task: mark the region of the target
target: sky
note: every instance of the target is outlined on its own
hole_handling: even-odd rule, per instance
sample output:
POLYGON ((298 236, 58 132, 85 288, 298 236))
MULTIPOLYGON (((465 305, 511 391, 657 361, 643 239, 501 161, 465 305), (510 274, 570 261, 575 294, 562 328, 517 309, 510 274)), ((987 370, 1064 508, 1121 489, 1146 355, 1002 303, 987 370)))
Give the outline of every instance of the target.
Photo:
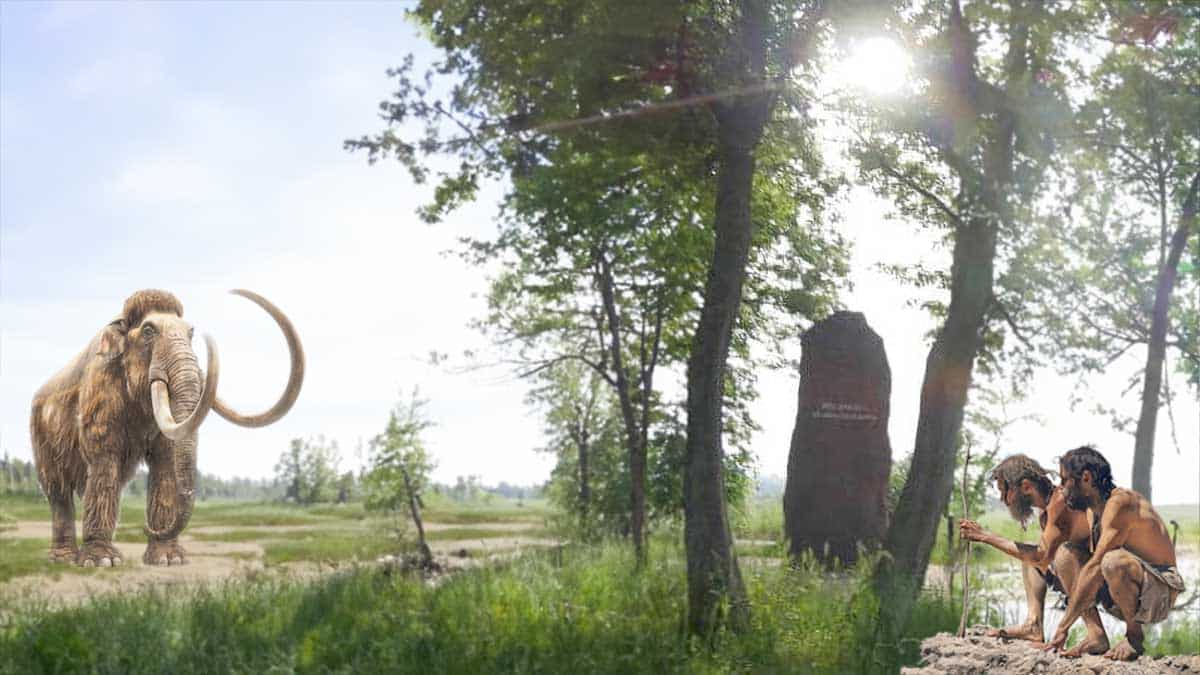
MULTIPOLYGON (((450 254, 460 236, 489 236, 502 186, 488 186, 479 199, 435 226, 422 224, 414 211, 430 194, 393 162, 368 165, 364 156, 344 151, 342 141, 381 129, 376 105, 393 90, 384 71, 412 51, 420 64, 436 56, 404 16, 401 3, 0 3, 0 454, 29 459, 28 415, 32 393, 117 315, 128 294, 142 288, 166 288, 178 296, 197 332, 214 336, 222 363, 219 395, 241 412, 260 412, 275 402, 287 378, 288 360, 283 338, 265 312, 227 290, 246 287, 267 297, 292 318, 305 347, 308 369, 300 399, 285 419, 265 429, 239 429, 213 414, 200 432, 199 469, 219 476, 269 477, 291 438, 322 435, 339 443, 345 469, 359 466, 358 447, 384 428, 390 408, 417 386, 435 425, 426 436, 438 482, 476 474, 486 483, 540 484, 552 468, 539 417, 524 405, 525 383, 501 371, 455 372, 429 364, 430 352, 454 354, 487 346, 468 323, 483 312, 487 275, 450 254)), ((892 371, 891 442, 897 459, 911 452, 931 319, 907 303, 915 295, 875 269, 879 263, 947 263, 950 253, 907 223, 888 218, 888 205, 859 187, 840 202, 842 232, 853 244, 853 288, 844 298, 884 339, 892 371)), ((1002 454, 1025 452, 1047 464, 1070 447, 1093 442, 1110 458, 1119 483, 1128 484, 1133 442, 1101 416, 1068 407, 1074 380, 1042 372, 1012 418, 1037 412, 1041 418, 1016 424, 1002 441, 1002 454)), ((1200 402, 1185 392, 1174 407, 1178 453, 1165 414, 1160 419, 1153 479, 1156 503, 1200 502, 1200 402)), ((760 397, 751 409, 762 427, 752 443, 761 475, 785 474, 799 381, 794 372, 760 372, 760 397)), ((1118 394, 1137 357, 1089 390, 1089 401, 1136 406, 1118 394)), ((863 76, 894 80, 894 71, 866 61, 863 76)))

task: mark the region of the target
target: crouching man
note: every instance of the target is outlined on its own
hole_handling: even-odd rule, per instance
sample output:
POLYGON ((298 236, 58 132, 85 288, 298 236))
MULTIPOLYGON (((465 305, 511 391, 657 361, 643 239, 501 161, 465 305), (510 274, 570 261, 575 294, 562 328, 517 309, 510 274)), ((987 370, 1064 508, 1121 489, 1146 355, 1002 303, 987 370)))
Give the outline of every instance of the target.
POLYGON ((1144 650, 1144 625, 1164 621, 1184 586, 1176 566, 1175 550, 1164 523, 1146 498, 1135 491, 1114 487, 1109 462, 1093 448, 1086 446, 1069 451, 1060 460, 1060 475, 1068 506, 1072 509, 1087 512, 1092 522, 1092 554, 1080 571, 1066 611, 1046 649, 1062 649, 1074 622, 1092 608, 1097 597, 1113 615, 1126 623, 1125 639, 1106 653, 1105 657, 1116 660, 1135 660, 1144 650))
MULTIPOLYGON (((1037 545, 1015 542, 983 529, 974 521, 965 519, 960 522, 960 536, 965 539, 985 543, 1020 561, 1028 612, 1025 623, 987 632, 991 636, 1040 642, 1044 640, 1043 619, 1047 587, 1052 588, 1071 597, 1081 569, 1088 558, 1090 531, 1085 513, 1068 508, 1064 492, 1054 487, 1047 470, 1026 455, 1018 454, 1004 459, 992 472, 1001 500, 1008 508, 1012 516, 1024 528, 1037 508, 1041 535, 1037 545)), ((1093 604, 1082 612, 1088 635, 1072 652, 1098 654, 1108 651, 1109 645, 1098 611, 1093 604)))

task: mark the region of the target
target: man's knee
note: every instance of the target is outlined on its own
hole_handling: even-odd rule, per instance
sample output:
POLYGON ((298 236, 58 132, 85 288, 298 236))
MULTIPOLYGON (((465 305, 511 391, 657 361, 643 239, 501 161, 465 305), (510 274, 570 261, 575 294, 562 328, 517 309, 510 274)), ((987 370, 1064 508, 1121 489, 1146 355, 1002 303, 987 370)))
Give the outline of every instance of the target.
POLYGON ((1134 572, 1140 565, 1135 557, 1123 550, 1116 550, 1107 552, 1101 562, 1101 570, 1104 577, 1111 585, 1124 580, 1137 578, 1134 572))
POLYGON ((1059 547, 1055 553, 1053 563, 1056 569, 1065 569, 1074 570, 1080 566, 1083 562, 1072 547, 1063 545, 1059 547))

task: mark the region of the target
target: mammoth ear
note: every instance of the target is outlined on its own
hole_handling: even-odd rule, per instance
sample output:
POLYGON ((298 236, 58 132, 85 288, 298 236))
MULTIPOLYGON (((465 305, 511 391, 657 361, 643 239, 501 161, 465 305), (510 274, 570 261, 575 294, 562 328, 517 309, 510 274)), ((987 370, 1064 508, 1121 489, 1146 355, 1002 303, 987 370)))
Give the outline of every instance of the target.
POLYGON ((125 319, 119 318, 106 326, 101 333, 99 347, 96 353, 107 360, 112 360, 120 356, 125 351, 127 329, 125 319))

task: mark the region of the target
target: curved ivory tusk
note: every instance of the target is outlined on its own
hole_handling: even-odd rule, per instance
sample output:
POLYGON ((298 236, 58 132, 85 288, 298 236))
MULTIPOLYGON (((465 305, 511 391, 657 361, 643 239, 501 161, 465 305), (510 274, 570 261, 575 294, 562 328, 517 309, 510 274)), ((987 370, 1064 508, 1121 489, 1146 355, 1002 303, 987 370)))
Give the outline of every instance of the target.
POLYGON ((232 409, 218 397, 214 399, 213 407, 219 415, 232 423, 246 427, 262 427, 273 423, 283 417, 291 408, 299 395, 305 372, 305 359, 302 347, 294 327, 288 318, 273 304, 258 294, 242 289, 234 289, 231 293, 245 297, 261 307, 274 319, 283 332, 289 349, 291 364, 290 374, 285 390, 279 400, 268 411, 255 415, 244 415, 232 409))
POLYGON ((219 360, 214 340, 207 333, 204 337, 207 350, 207 374, 200 400, 190 416, 182 422, 176 422, 171 414, 168 384, 161 380, 154 380, 151 384, 151 396, 155 420, 160 431, 170 440, 179 441, 194 433, 207 415, 214 403, 219 374, 219 360))

